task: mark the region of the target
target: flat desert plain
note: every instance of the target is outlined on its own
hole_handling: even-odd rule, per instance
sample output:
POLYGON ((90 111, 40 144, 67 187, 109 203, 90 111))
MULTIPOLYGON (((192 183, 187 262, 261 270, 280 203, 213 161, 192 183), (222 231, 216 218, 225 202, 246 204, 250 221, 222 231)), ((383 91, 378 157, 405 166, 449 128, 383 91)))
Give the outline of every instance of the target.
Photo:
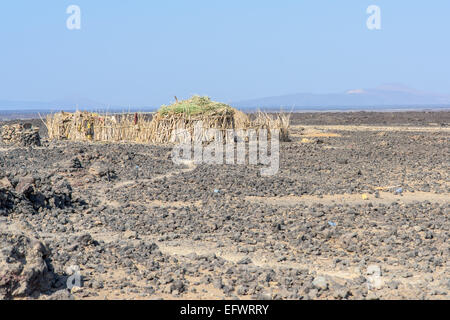
POLYGON ((261 165, 175 165, 172 160, 172 146, 52 141, 45 140, 45 126, 37 120, 32 123, 41 126, 42 146, 23 148, 0 143, 0 298, 11 299, 368 299, 450 299, 450 209, 449 205, 450 183, 450 112, 406 112, 292 113, 291 141, 280 144, 280 170, 275 176, 260 176, 261 165))

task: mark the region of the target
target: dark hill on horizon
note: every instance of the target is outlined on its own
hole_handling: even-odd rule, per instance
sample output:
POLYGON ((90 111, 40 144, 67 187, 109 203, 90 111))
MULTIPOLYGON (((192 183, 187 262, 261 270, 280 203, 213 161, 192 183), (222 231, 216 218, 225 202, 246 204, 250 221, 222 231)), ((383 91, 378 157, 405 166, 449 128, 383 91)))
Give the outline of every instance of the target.
POLYGON ((231 105, 238 108, 277 108, 281 107, 295 109, 338 109, 371 108, 376 109, 418 107, 439 107, 450 106, 450 95, 437 94, 424 92, 399 85, 384 85, 373 89, 361 89, 351 90, 341 93, 322 94, 302 93, 268 97, 234 102, 231 105))
MULTIPOLYGON (((384 85, 373 89, 357 89, 339 93, 316 94, 312 93, 300 93, 259 98, 240 101, 229 102, 230 105, 244 111, 251 111, 256 109, 275 110, 282 108, 286 110, 299 111, 354 110, 390 110, 397 109, 401 110, 412 109, 450 109, 450 95, 430 93, 417 90, 401 85, 384 85)), ((0 112, 48 112, 84 110, 89 111, 128 112, 153 111, 157 110, 160 106, 127 106, 109 105, 82 97, 71 97, 47 102, 39 101, 16 101, 0 100, 0 112)))

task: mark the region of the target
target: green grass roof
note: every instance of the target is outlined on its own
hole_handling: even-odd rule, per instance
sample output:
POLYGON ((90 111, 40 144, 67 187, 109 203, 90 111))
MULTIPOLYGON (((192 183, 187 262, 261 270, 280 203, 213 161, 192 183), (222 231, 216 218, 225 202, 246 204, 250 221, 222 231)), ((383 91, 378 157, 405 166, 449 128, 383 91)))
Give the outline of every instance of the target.
POLYGON ((221 112, 225 109, 231 110, 232 108, 230 106, 223 103, 213 101, 208 97, 194 96, 187 100, 180 101, 168 106, 163 105, 158 111, 161 115, 178 114, 194 115, 215 113, 216 112, 221 112))

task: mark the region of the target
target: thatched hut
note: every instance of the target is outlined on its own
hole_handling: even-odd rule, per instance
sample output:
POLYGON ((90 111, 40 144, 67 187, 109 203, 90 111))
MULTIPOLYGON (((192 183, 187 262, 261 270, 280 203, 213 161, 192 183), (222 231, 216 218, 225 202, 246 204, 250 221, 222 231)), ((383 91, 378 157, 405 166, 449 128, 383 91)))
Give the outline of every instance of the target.
POLYGON ((194 96, 190 99, 182 101, 178 101, 169 106, 162 106, 159 111, 155 114, 150 125, 152 134, 151 141, 155 143, 164 143, 185 142, 186 137, 182 132, 188 132, 190 137, 196 140, 209 141, 214 139, 214 136, 208 136, 208 129, 219 129, 225 134, 226 130, 247 129, 250 125, 250 120, 246 114, 227 105, 222 103, 212 101, 209 97, 194 96))
POLYGON ((77 111, 74 113, 61 112, 47 116, 46 123, 48 130, 48 135, 50 139, 81 141, 107 141, 116 142, 125 141, 145 143, 150 141, 150 121, 143 117, 136 114, 114 115, 102 115, 95 113, 77 111))
POLYGON ((67 113, 63 112, 49 115, 46 120, 49 139, 63 139, 79 141, 97 141, 151 143, 164 144, 168 143, 187 142, 187 138, 197 141, 211 141, 218 137, 214 134, 211 134, 209 129, 218 129, 222 134, 222 138, 226 138, 227 130, 267 129, 270 136, 270 130, 280 129, 280 139, 285 142, 288 138, 289 117, 284 115, 278 115, 275 119, 264 113, 259 113, 253 122, 246 114, 223 103, 215 102, 208 97, 195 96, 187 100, 177 101, 169 106, 162 106, 153 116, 151 120, 141 114, 103 115, 86 112, 67 113))

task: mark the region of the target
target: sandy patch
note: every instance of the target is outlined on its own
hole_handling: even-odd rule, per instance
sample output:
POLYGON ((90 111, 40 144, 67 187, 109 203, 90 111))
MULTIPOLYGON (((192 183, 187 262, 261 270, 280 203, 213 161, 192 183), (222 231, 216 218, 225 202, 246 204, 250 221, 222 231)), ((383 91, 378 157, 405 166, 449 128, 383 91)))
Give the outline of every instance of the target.
POLYGON ((261 197, 249 196, 245 198, 247 201, 254 202, 261 202, 278 206, 295 206, 298 204, 311 204, 318 203, 330 205, 333 204, 349 204, 353 205, 360 204, 364 204, 370 202, 373 204, 390 204, 394 201, 404 203, 409 203, 425 201, 429 201, 433 203, 450 203, 450 194, 446 193, 441 194, 437 194, 426 192, 408 192, 401 195, 397 195, 387 192, 380 192, 380 197, 376 199, 375 195, 367 194, 367 199, 364 200, 363 194, 324 195, 323 197, 306 195, 302 196, 267 197, 261 197))
POLYGON ((330 131, 375 131, 398 132, 400 131, 405 132, 443 132, 450 133, 450 127, 426 127, 404 126, 384 126, 350 125, 296 125, 291 127, 295 131, 304 129, 305 134, 317 132, 330 131))

